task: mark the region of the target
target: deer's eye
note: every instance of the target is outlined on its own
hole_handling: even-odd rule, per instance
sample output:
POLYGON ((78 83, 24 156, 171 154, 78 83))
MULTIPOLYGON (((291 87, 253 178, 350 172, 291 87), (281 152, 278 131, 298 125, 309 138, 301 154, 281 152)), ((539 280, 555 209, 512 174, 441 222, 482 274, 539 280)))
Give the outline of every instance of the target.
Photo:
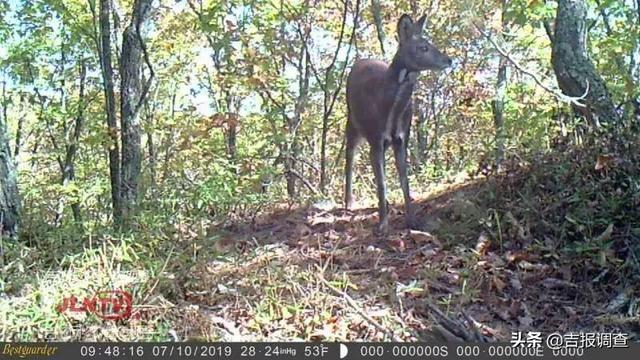
POLYGON ((420 49, 421 51, 426 53, 427 51, 428 53, 429 47, 425 45, 423 45, 419 47, 419 51, 420 49))

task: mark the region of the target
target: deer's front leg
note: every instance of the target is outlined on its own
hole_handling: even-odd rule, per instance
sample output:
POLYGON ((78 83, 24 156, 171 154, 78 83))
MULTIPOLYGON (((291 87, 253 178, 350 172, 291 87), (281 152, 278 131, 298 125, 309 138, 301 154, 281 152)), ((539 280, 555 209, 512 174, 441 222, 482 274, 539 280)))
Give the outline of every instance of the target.
POLYGON ((370 156, 376 183, 378 200, 379 214, 379 222, 378 229, 381 234, 386 234, 388 229, 388 215, 386 197, 385 172, 384 161, 384 142, 381 140, 370 144, 370 156))
POLYGON ((409 229, 415 226, 415 218, 412 210, 410 193, 407 174, 407 147, 408 143, 405 136, 394 139, 393 143, 393 147, 396 165, 400 180, 401 187, 404 195, 405 209, 406 225, 409 229))

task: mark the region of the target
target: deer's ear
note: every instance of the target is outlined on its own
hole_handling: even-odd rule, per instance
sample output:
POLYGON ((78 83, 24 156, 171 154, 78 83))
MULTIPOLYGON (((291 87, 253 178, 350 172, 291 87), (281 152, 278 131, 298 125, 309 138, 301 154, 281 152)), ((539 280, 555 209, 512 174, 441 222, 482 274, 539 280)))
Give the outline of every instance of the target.
POLYGON ((403 43, 413 35, 414 31, 414 25, 413 21, 409 15, 405 14, 401 16, 398 22, 398 29, 397 27, 399 42, 403 43))
POLYGON ((420 34, 424 29, 424 27, 426 19, 426 15, 422 15, 418 20, 415 25, 415 33, 420 34))

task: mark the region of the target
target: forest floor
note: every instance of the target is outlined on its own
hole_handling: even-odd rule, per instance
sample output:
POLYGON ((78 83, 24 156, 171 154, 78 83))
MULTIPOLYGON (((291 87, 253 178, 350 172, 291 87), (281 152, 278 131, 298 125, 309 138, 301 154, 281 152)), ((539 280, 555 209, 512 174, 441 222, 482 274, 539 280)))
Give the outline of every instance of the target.
MULTIPOLYGON (((510 211, 501 219, 496 218, 497 210, 479 206, 491 194, 499 190, 499 183, 491 181, 450 186, 439 194, 417 201, 419 217, 427 221, 424 226, 429 232, 403 229, 403 215, 393 208, 390 222, 395 225, 386 239, 377 237, 371 232, 377 221, 376 208, 367 208, 354 211, 324 210, 314 207, 276 210, 251 222, 231 227, 222 239, 223 243, 246 255, 236 264, 217 262, 201 264, 185 287, 185 300, 203 311, 200 335, 216 325, 220 328, 217 335, 228 340, 388 340, 392 339, 410 341, 472 339, 478 331, 488 340, 508 340, 514 331, 571 332, 629 332, 638 325, 637 304, 627 307, 637 294, 638 278, 625 284, 612 280, 611 272, 618 273, 620 264, 605 264, 620 259, 613 253, 601 254, 595 249, 584 250, 591 259, 578 264, 579 250, 558 247, 550 237, 539 240, 532 237, 529 220, 518 220, 510 211), (444 314, 444 318, 434 313, 434 307, 444 314), (491 234, 490 228, 497 228, 498 234, 491 234), (618 313, 624 309, 631 313, 618 313)), ((183 332, 195 330, 189 325, 183 332)))
POLYGON ((640 327, 640 164, 638 151, 603 153, 595 151, 560 151, 528 162, 511 160, 500 173, 457 184, 442 184, 414 201, 423 231, 405 229, 400 203, 391 207, 389 235, 383 239, 372 235, 377 219, 376 208, 367 206, 351 211, 321 204, 306 206, 273 205, 259 214, 216 225, 207 219, 195 219, 139 229, 128 236, 105 234, 66 240, 62 236, 32 247, 8 245, 3 256, 3 281, 7 295, 0 297, 0 314, 4 320, 0 335, 3 339, 136 340, 286 341, 291 340, 409 341, 448 340, 483 337, 489 341, 510 340, 512 332, 624 332, 637 341, 640 327), (131 291, 135 310, 132 317, 115 321, 103 320, 88 312, 59 312, 60 301, 71 293, 79 297, 107 288, 131 291))

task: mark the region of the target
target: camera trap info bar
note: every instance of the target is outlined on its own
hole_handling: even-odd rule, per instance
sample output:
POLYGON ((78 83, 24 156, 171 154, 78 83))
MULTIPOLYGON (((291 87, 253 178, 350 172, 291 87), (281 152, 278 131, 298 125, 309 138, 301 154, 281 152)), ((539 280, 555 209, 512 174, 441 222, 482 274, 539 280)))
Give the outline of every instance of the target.
POLYGON ((312 343, 298 342, 286 343, 282 342, 230 343, 217 342, 205 343, 93 343, 62 343, 58 342, 38 343, 0 343, 0 359, 59 359, 63 360, 80 359, 228 359, 236 360, 269 359, 285 360, 306 359, 350 359, 354 360, 419 359, 570 359, 598 360, 603 359, 629 360, 636 359, 640 351, 640 343, 631 343, 611 345, 594 343, 593 346, 569 346, 565 344, 558 346, 542 343, 535 345, 515 343, 500 343, 370 343, 324 342, 312 343))

